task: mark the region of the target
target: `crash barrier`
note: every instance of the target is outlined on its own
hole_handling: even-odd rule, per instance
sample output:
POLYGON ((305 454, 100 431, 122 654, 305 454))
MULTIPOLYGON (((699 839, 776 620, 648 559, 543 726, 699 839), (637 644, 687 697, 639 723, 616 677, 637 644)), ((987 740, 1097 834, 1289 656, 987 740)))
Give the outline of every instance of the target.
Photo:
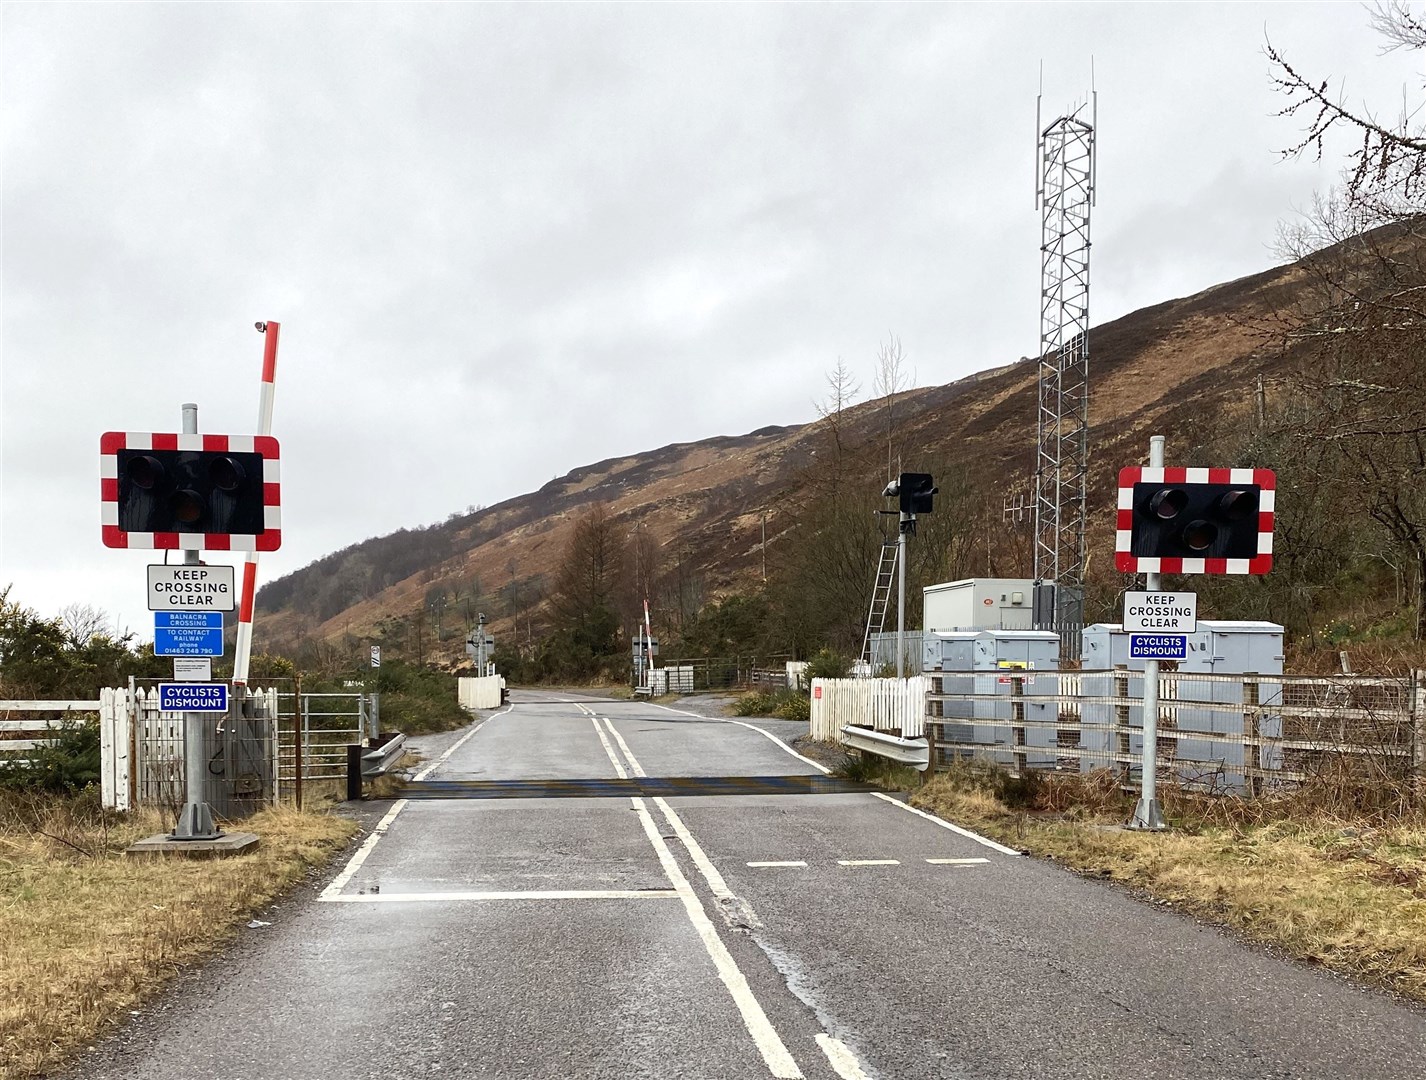
POLYGON ((404 734, 390 733, 368 744, 353 744, 347 747, 346 762, 346 797, 348 801, 361 799, 365 782, 387 773, 402 759, 406 749, 406 738, 404 734))
MULTIPOLYGON (((1408 784, 1426 774, 1426 672, 1416 671, 1410 677, 1254 675, 1215 675, 1169 671, 1159 674, 1157 761, 1160 775, 1195 790, 1252 795, 1301 783, 1337 769, 1365 770, 1390 782, 1408 784)), ((1029 769, 1079 773, 1110 769, 1128 786, 1142 780, 1143 672, 1118 668, 1104 671, 1052 672, 1016 670, 928 673, 925 724, 933 769, 967 758, 991 761, 1017 773, 1029 769)))
POLYGON ((501 675, 480 677, 461 677, 458 681, 458 700, 461 707, 469 710, 498 709, 502 703, 502 694, 505 688, 505 680, 501 675))

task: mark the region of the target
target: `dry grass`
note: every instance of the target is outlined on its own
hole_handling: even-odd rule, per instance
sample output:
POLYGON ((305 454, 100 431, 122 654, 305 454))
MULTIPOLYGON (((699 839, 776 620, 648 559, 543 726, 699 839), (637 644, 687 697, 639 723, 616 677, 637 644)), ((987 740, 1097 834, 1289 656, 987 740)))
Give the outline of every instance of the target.
MULTIPOLYGON (((1352 823, 1327 816, 1242 823, 1193 817, 1186 801, 1178 805, 1180 827, 1160 834, 1123 831, 1125 803, 1115 790, 1088 781, 1082 786, 1099 800, 1074 805, 1074 815, 1031 808, 1014 810, 973 778, 940 776, 918 792, 912 803, 1041 856, 1051 856, 1075 870, 1142 889, 1152 897, 1292 954, 1426 1002, 1426 820, 1419 816, 1375 824, 1352 823)), ((1071 779, 1051 796, 1064 811, 1071 779)))
POLYGON ((219 860, 125 858, 122 850, 134 840, 163 831, 171 824, 154 812, 121 815, 101 812, 92 801, 2 795, 0 799, 0 1080, 16 1080, 54 1067, 74 1050, 114 1027, 179 968, 214 950, 265 904, 313 867, 323 865, 357 828, 354 822, 320 811, 269 808, 242 824, 262 838, 255 853, 219 860))

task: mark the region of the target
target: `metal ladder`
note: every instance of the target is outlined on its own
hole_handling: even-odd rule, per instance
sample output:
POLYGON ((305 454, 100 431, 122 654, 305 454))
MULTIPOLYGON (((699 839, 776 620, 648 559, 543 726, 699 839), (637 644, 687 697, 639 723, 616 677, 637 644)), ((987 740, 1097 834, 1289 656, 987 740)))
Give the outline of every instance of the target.
POLYGON ((896 540, 883 540, 860 658, 872 669, 872 634, 884 632, 886 616, 896 583, 898 544, 896 540))

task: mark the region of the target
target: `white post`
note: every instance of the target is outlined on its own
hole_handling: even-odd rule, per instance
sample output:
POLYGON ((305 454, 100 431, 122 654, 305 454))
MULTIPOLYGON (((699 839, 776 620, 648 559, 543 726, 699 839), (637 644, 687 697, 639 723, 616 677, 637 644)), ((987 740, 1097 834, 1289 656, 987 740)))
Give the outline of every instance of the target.
MULTIPOLYGON (((1156 795, 1159 661, 1151 659, 1145 661, 1143 685, 1143 710, 1141 772, 1141 796, 1128 826, 1132 829, 1161 830, 1167 828, 1156 795)), ((1164 467, 1164 436, 1151 436, 1149 466, 1154 469, 1164 467)), ((1146 576, 1146 592, 1158 592, 1161 587, 1160 573, 1150 571, 1146 576)))

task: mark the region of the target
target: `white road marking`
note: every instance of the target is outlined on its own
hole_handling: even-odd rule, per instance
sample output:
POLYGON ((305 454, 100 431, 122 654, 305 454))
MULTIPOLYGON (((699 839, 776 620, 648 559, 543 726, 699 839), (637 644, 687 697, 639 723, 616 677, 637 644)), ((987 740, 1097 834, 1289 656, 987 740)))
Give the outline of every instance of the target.
POLYGON ((341 872, 320 894, 319 900, 331 900, 337 896, 364 862, 395 819, 407 804, 407 800, 403 799, 397 801, 377 825, 355 853, 341 872))
POLYGON ((676 714, 688 716, 707 721, 733 724, 747 728, 758 733, 771 740, 781 748, 799 760, 815 768, 825 775, 831 773, 830 769, 800 754, 784 741, 771 733, 752 724, 741 721, 718 717, 711 717, 689 711, 674 709, 670 707, 656 704, 654 706, 676 714))
MULTIPOLYGON (((652 801, 659 809, 685 847, 715 897, 720 900, 737 900, 721 875, 681 819, 662 797, 654 797, 652 801)), ((603 722, 620 747, 634 775, 646 778, 647 773, 638 762, 626 742, 613 725, 612 719, 606 717, 603 722)))
POLYGON ((745 977, 722 941, 696 893, 683 874, 642 799, 632 797, 631 802, 668 878, 683 901, 687 915, 695 928, 740 1013, 745 1026, 758 1048, 772 1076, 782 1080, 802 1080, 802 1073, 753 993, 745 977))
POLYGON ((891 859, 870 859, 866 860, 837 860, 839 865, 844 866, 869 866, 900 865, 899 860, 891 859))
POLYGON ((497 716, 510 712, 514 706, 510 705, 505 710, 493 714, 453 744, 433 762, 413 777, 413 781, 421 781, 453 755, 453 753, 466 743, 487 723, 497 716))
POLYGON ((720 900, 737 899, 727 885, 725 880, 687 828, 681 819, 662 797, 656 797, 652 800, 659 808, 689 852, 694 862, 715 896, 720 900))
POLYGON ((829 1034, 820 1033, 815 1036, 815 1040, 825 1054, 834 1070, 842 1080, 870 1080, 853 1053, 844 1043, 829 1034))
MULTIPOLYGON (((408 805, 408 800, 402 799, 396 802, 354 854, 342 871, 322 892, 318 899, 324 901, 334 900, 366 859, 400 813, 408 805)), ((414 777, 417 781, 422 780, 450 757, 452 753, 496 716, 508 713, 513 705, 488 717, 450 747, 436 760, 414 777)))
POLYGON ((968 866, 978 864, 987 864, 990 860, 980 857, 974 858, 927 858, 925 861, 930 864, 939 865, 968 866))
POLYGON ((620 760, 614 751, 613 747, 600 724, 600 720, 591 713, 590 718, 595 730, 606 753, 612 763, 619 779, 628 779, 628 774, 620 760))
POLYGON ((520 900, 580 900, 585 899, 606 900, 679 898, 679 893, 672 889, 652 890, 553 890, 531 891, 459 891, 400 893, 355 894, 325 898, 330 902, 353 903, 404 903, 430 901, 497 901, 520 900))
POLYGON ((634 775, 640 777, 644 777, 648 775, 632 754, 626 742, 613 726, 612 720, 606 717, 603 721, 609 732, 617 742, 625 757, 634 775))
POLYGON ((748 868, 805 867, 808 865, 805 861, 757 861, 745 863, 748 868))
POLYGON ((871 795, 903 810, 909 812, 1003 854, 1015 856, 1021 856, 1023 852, 1007 847, 981 835, 908 805, 881 792, 872 792, 871 795))

